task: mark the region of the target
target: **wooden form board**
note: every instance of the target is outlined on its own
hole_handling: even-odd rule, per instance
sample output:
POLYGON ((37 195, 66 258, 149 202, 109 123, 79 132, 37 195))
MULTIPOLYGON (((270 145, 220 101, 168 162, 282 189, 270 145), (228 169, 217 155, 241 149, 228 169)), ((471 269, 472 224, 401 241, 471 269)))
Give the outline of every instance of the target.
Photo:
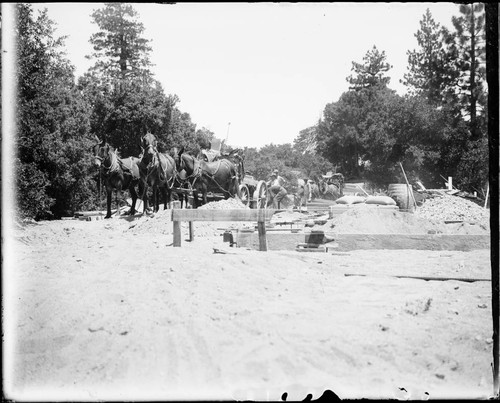
POLYGON ((269 221, 273 215, 275 211, 266 209, 231 209, 227 210, 179 209, 174 209, 172 212, 172 220, 175 221, 254 221, 259 222, 264 221, 269 221))
POLYGON ((181 221, 189 221, 190 238, 191 242, 194 238, 194 234, 193 221, 252 221, 257 222, 259 241, 259 251, 267 251, 266 222, 269 222, 276 210, 258 209, 242 209, 220 210, 180 209, 172 209, 173 233, 173 247, 181 247, 181 221))
MULTIPOLYGON (((426 250, 448 250, 467 251, 479 249, 490 249, 490 235, 462 235, 434 234, 408 235, 410 234, 349 234, 325 233, 334 237, 334 242, 325 244, 331 249, 344 252, 362 249, 368 250, 377 249, 385 249, 390 250, 403 249, 426 250)), ((269 232, 267 236, 268 250, 295 250, 298 244, 306 242, 306 234, 303 232, 296 233, 274 232, 269 232)), ((237 241, 238 247, 257 249, 257 244, 256 234, 248 231, 239 231, 237 235, 237 241)))

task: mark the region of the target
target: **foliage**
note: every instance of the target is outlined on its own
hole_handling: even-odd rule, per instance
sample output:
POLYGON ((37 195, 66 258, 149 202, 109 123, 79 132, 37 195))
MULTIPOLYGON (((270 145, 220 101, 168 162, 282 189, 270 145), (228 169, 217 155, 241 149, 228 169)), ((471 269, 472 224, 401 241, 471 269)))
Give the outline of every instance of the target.
POLYGON ((75 87, 73 81, 73 69, 62 52, 63 38, 55 39, 53 23, 48 17, 45 10, 35 19, 31 7, 25 4, 17 4, 18 17, 16 33, 17 37, 18 60, 17 135, 17 197, 20 214, 38 219, 66 215, 75 210, 81 202, 89 199, 91 191, 86 179, 90 173, 90 165, 83 160, 84 150, 88 150, 90 143, 88 138, 89 126, 87 105, 75 87))
POLYGON ((200 148, 205 149, 210 149, 211 147, 211 142, 214 138, 214 133, 208 129, 204 127, 201 129, 196 130, 196 132, 195 139, 200 148))
POLYGON ((385 75, 391 67, 385 60, 385 54, 375 47, 366 53, 362 63, 353 62, 353 74, 347 78, 350 88, 338 100, 325 106, 322 118, 315 127, 306 129, 300 133, 295 144, 302 149, 313 149, 333 164, 347 179, 357 177, 371 181, 376 185, 386 185, 393 181, 403 181, 400 162, 410 180, 420 179, 429 186, 442 186, 442 176, 455 176, 455 182, 465 190, 481 187, 487 176, 487 157, 485 101, 487 97, 484 87, 484 25, 483 4, 459 5, 461 16, 453 18, 454 32, 450 32, 435 22, 428 9, 420 24, 420 29, 415 36, 419 45, 419 50, 408 51, 408 71, 403 82, 410 92, 403 98, 388 88, 389 80, 385 75))

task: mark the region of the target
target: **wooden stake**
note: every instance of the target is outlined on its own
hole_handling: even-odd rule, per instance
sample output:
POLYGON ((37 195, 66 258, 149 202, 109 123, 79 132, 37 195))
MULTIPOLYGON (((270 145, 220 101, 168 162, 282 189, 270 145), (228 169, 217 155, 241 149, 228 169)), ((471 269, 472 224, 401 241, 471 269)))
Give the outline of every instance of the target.
POLYGON ((193 221, 189 221, 189 240, 190 242, 194 241, 194 230, 193 221))
MULTIPOLYGON (((182 242, 181 237, 182 237, 181 232, 181 221, 173 221, 173 246, 176 247, 180 247, 182 242)), ((179 209, 180 207, 180 201, 172 201, 172 209, 179 209)))
POLYGON ((416 201, 414 197, 413 192, 408 180, 405 172, 401 163, 400 161, 399 164, 401 168, 407 185, 415 206, 416 208, 416 201))
POLYGON ((267 244, 266 229, 266 225, 265 221, 258 221, 258 225, 259 245, 259 250, 262 251, 267 251, 267 244))

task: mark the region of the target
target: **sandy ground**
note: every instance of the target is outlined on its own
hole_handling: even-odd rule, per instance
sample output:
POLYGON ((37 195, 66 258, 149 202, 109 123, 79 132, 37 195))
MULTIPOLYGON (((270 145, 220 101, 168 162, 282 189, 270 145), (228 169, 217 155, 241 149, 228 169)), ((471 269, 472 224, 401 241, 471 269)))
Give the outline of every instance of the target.
POLYGON ((197 223, 195 240, 175 249, 172 245, 172 224, 161 214, 151 218, 116 218, 89 222, 70 220, 25 224, 13 229, 4 261, 10 263, 4 273, 4 394, 14 400, 208 400, 280 400, 285 391, 289 400, 302 400, 310 393, 315 400, 326 390, 332 390, 341 398, 425 399, 442 398, 487 398, 493 393, 491 281, 430 281, 392 277, 396 275, 491 279, 490 251, 359 250, 346 253, 303 253, 292 251, 263 252, 229 247, 216 228, 228 227, 228 223, 197 223), (215 253, 213 248, 224 250, 225 254, 215 253))

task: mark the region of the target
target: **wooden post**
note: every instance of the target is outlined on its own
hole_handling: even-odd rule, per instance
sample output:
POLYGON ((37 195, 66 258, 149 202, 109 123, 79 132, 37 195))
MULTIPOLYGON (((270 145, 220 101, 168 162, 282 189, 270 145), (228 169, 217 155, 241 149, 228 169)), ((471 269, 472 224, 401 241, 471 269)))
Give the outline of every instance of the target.
POLYGON ((416 201, 414 197, 413 192, 411 185, 410 185, 403 167, 400 161, 399 164, 401 168, 407 185, 408 191, 410 194, 414 203, 416 209, 417 206, 416 201))
POLYGON ((489 182, 488 185, 486 194, 484 207, 486 210, 488 201, 489 193, 489 182))
POLYGON ((181 222, 179 221, 173 221, 173 246, 176 247, 181 247, 181 222))
MULTIPOLYGON (((276 211, 272 210, 256 209, 242 209, 222 210, 172 209, 172 216, 174 235, 174 241, 173 246, 181 247, 181 221, 190 222, 190 224, 194 221, 256 221, 258 225, 259 241, 259 251, 267 251, 266 223, 276 211)), ((189 235, 194 239, 194 231, 189 235)))
POLYGON ((189 240, 190 242, 194 241, 194 230, 193 221, 189 221, 189 240))
POLYGON ((258 225, 259 245, 259 251, 267 251, 267 244, 266 229, 265 225, 266 225, 265 221, 258 221, 258 225))
MULTIPOLYGON (((177 220, 173 220, 173 246, 176 247, 181 247, 181 240, 182 236, 181 231, 181 221, 177 220)), ((180 201, 172 201, 172 209, 176 209, 180 208, 180 201)))

